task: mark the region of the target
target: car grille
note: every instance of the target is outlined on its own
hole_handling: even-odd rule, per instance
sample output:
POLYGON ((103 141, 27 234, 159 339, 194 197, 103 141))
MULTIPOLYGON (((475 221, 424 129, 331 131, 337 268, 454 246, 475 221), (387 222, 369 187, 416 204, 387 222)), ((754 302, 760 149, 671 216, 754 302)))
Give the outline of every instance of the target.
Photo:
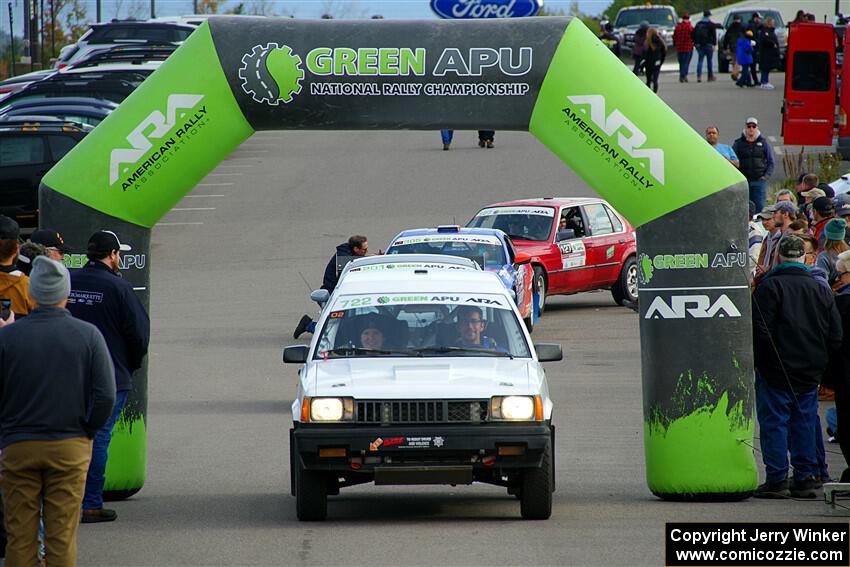
POLYGON ((356 401, 355 422, 367 424, 407 424, 430 423, 476 423, 486 421, 488 414, 489 401, 485 400, 378 400, 374 401, 356 401))

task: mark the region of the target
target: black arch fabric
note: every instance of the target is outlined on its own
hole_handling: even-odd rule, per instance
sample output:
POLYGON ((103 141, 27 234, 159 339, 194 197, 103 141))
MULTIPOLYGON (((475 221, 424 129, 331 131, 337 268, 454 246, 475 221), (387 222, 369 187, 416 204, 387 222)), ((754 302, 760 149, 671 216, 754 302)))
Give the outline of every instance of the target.
MULTIPOLYGON (((642 357, 648 487, 656 494, 671 498, 739 498, 755 488, 756 473, 751 451, 744 441, 752 439, 752 362, 746 266, 746 183, 741 175, 633 75, 580 21, 556 18, 491 21, 310 21, 221 17, 210 19, 103 123, 46 175, 40 193, 43 225, 59 229, 73 248, 83 250, 89 233, 106 227, 134 246, 135 257, 124 271, 146 302, 149 298, 150 228, 227 155, 257 129, 494 129, 530 131, 638 226, 642 357)), ((124 427, 118 430, 107 474, 108 490, 137 490, 144 482, 146 371, 139 373, 124 427)), ((84 259, 73 253, 65 261, 73 267, 84 259)))

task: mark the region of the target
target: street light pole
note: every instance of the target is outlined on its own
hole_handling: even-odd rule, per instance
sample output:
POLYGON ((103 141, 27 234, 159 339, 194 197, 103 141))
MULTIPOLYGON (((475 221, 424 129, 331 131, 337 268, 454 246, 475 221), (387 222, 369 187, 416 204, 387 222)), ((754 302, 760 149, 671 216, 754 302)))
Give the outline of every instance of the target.
POLYGON ((98 23, 101 22, 102 16, 102 9, 101 0, 96 0, 96 20, 98 23))
POLYGON ((11 56, 10 67, 10 76, 15 76, 15 59, 13 27, 13 11, 12 4, 10 1, 8 4, 9 17, 10 31, 10 52, 11 56))
POLYGON ((152 19, 156 17, 155 12, 155 0, 150 0, 150 18, 152 19))

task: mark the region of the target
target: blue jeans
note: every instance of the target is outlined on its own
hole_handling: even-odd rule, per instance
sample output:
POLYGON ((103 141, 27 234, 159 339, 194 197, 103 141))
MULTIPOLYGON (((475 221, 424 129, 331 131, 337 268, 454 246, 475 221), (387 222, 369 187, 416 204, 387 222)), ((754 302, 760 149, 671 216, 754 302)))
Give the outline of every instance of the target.
POLYGON ((708 44, 706 45, 700 45, 696 47, 698 55, 697 72, 698 79, 702 75, 703 60, 707 58, 707 72, 709 77, 713 77, 713 62, 712 58, 714 45, 708 44))
POLYGON ((741 67, 742 67, 741 72, 738 79, 736 83, 739 87, 744 85, 751 86, 753 83, 753 79, 755 75, 755 69, 753 64, 742 64, 741 67))
POLYGON ((449 129, 441 129, 440 132, 443 144, 447 145, 451 144, 453 137, 453 130, 449 129))
POLYGON ((677 56, 679 64, 679 71, 680 79, 685 79, 688 74, 690 62, 693 54, 693 50, 686 52, 678 52, 677 56))
POLYGON ((749 191, 749 198, 755 205, 757 211, 761 211, 764 208, 766 199, 766 192, 767 180, 757 180, 755 181, 748 181, 749 191))
POLYGON ((762 67, 761 72, 761 83, 762 85, 770 83, 769 82, 769 75, 770 69, 768 68, 762 67))
POLYGON ((117 391, 115 402, 112 414, 107 422, 98 432, 93 441, 92 456, 86 480, 85 490, 82 505, 82 509, 97 509, 103 507, 103 491, 109 444, 111 440, 113 429, 126 402, 129 391, 117 391))
POLYGON ((775 388, 770 385, 756 372, 755 386, 757 415, 760 427, 760 445, 768 483, 778 483, 788 477, 788 454, 790 449, 791 464, 794 468, 794 480, 802 480, 810 477, 818 478, 820 474, 816 454, 815 428, 818 424, 817 403, 817 387, 805 393, 797 393, 796 397, 792 392, 775 388))

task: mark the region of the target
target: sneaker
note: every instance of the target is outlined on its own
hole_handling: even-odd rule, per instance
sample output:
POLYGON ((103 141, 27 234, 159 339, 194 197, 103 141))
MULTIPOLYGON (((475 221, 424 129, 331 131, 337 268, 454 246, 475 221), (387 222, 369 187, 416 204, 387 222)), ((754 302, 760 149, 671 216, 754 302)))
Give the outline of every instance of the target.
POLYGON ((450 148, 450 144, 443 144, 443 151, 448 151, 450 148))
POLYGON ((81 515, 80 523, 90 523, 111 522, 117 520, 117 512, 110 509, 98 508, 96 509, 83 509, 81 515))
POLYGON ((680 77, 679 80, 680 83, 684 83, 685 81, 684 77, 680 77))
POLYGON ((485 146, 485 141, 483 140, 479 140, 478 142, 478 146, 482 148, 486 147, 485 146))
POLYGON ((790 492, 791 497, 805 499, 813 499, 817 498, 816 490, 820 487, 821 482, 813 477, 808 477, 808 478, 800 480, 795 479, 791 485, 790 492))
POLYGON ((776 482, 766 482, 762 484, 754 491, 753 496, 754 498, 767 499, 782 499, 790 497, 789 484, 788 479, 776 482))
POLYGON ((716 80, 715 76, 711 75, 709 75, 707 80, 708 82, 712 82, 716 81, 716 80))
POLYGON ((487 140, 486 143, 486 147, 489 148, 494 148, 494 142, 491 140, 487 140))
POLYGON ((293 334, 293 338, 297 339, 306 331, 308 326, 312 321, 312 320, 309 316, 305 314, 300 320, 293 334))
POLYGON ((775 88, 775 86, 773 84, 769 83, 764 83, 763 85, 762 83, 762 88, 768 90, 774 90, 775 88))
POLYGON ((700 83, 701 83, 701 77, 698 76, 697 78, 697 82, 700 83))

